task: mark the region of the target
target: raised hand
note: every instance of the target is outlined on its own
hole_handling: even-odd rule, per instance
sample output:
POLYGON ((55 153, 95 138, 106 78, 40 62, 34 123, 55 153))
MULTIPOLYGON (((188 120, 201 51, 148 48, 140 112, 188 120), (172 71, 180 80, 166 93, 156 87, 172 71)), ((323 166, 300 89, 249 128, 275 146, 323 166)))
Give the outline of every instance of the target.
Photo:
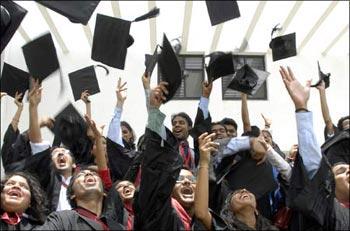
POLYGON ((269 128, 272 123, 272 120, 266 117, 261 113, 262 118, 264 119, 265 127, 268 127, 269 128))
POLYGON ((102 135, 101 131, 99 130, 101 129, 98 129, 95 122, 87 115, 84 116, 84 117, 88 126, 91 130, 94 136, 94 138, 101 137, 102 135))
POLYGON ((207 131, 199 136, 198 141, 200 153, 200 163, 203 164, 209 164, 210 160, 210 155, 213 151, 214 152, 218 151, 219 145, 218 143, 212 141, 215 136, 215 133, 213 133, 209 135, 208 135, 207 131))
POLYGON ((53 118, 49 117, 44 117, 40 119, 39 126, 42 127, 46 127, 50 129, 53 129, 55 120, 53 118))
POLYGON ((169 84, 166 82, 160 82, 158 86, 151 90, 150 99, 150 107, 157 108, 159 108, 161 105, 166 99, 165 95, 166 95, 169 93, 166 87, 169 84))
POLYGON ((82 92, 81 95, 80 99, 86 104, 90 103, 91 101, 89 99, 90 94, 89 94, 88 90, 86 90, 82 92))
POLYGON ((18 108, 23 108, 23 102, 20 101, 23 95, 23 93, 20 93, 16 91, 15 95, 15 99, 14 102, 18 108))
POLYGON ((315 87, 320 91, 325 91, 325 84, 324 80, 321 80, 321 83, 317 86, 315 87))
POLYGON ((144 75, 142 77, 142 81, 144 89, 150 89, 150 79, 151 79, 150 77, 150 73, 144 73, 144 75))
POLYGON ((125 87, 127 83, 127 82, 122 83, 121 80, 121 78, 118 79, 118 84, 116 89, 117 103, 118 106, 122 106, 127 97, 125 93, 124 95, 123 92, 126 93, 124 92, 128 89, 126 88, 125 87))
POLYGON ((32 88, 29 93, 29 102, 31 106, 38 106, 38 105, 41 101, 41 97, 42 89, 41 85, 39 83, 39 79, 34 80, 33 78, 32 83, 32 88))
POLYGON ((213 86, 212 82, 210 83, 207 82, 209 81, 204 81, 202 84, 202 96, 206 98, 209 98, 212 90, 212 86, 213 86))
POLYGON ((281 66, 279 71, 280 73, 286 88, 294 104, 296 109, 307 109, 307 104, 310 94, 310 90, 311 80, 308 80, 305 86, 302 86, 298 80, 295 77, 292 71, 289 67, 287 67, 287 71, 284 67, 281 66))
POLYGON ((251 158, 257 161, 257 165, 259 165, 263 163, 266 159, 266 153, 269 147, 270 147, 265 141, 262 135, 260 135, 260 136, 256 138, 252 138, 251 143, 251 158))

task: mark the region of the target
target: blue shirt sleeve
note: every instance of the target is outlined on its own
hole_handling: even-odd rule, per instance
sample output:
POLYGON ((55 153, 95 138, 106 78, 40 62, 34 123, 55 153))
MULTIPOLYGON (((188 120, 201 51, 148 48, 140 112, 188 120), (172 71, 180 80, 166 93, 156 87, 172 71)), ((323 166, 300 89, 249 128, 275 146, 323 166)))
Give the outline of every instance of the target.
POLYGON ((204 118, 205 119, 207 119, 209 115, 208 104, 209 106, 209 99, 202 96, 201 96, 200 100, 199 105, 198 107, 202 110, 204 118))
POLYGON ((122 142, 121 126, 120 126, 122 111, 124 109, 117 107, 115 107, 114 114, 112 119, 109 125, 109 128, 107 133, 107 137, 112 141, 124 147, 123 140, 122 142))
POLYGON ((303 160, 304 165, 306 170, 308 173, 309 180, 310 178, 311 180, 316 173, 320 165, 322 157, 321 153, 321 149, 317 141, 316 136, 313 129, 313 117, 312 112, 296 112, 296 118, 298 135, 299 153, 303 160))

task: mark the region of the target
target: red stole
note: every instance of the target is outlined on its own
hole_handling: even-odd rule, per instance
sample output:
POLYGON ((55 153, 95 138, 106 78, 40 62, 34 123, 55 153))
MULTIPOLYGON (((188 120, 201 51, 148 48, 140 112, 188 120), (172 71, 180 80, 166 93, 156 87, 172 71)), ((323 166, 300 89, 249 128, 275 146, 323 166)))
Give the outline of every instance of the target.
POLYGON ((21 220, 21 215, 23 214, 14 213, 8 214, 10 213, 4 212, 1 217, 1 221, 2 220, 6 223, 10 225, 15 225, 19 224, 21 220))
POLYGON ((179 216, 184 226, 186 231, 190 231, 191 229, 191 224, 192 220, 191 218, 185 210, 176 199, 171 198, 172 207, 176 210, 177 215, 179 216))

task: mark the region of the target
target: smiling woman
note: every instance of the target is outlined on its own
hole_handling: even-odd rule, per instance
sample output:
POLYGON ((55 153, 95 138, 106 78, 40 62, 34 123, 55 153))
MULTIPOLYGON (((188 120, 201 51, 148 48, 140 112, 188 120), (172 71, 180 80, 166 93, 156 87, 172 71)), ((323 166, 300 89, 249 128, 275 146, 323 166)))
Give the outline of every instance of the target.
POLYGON ((47 211, 45 207, 46 203, 45 195, 40 186, 39 182, 30 174, 22 172, 16 172, 6 176, 1 182, 1 204, 0 215, 1 213, 0 230, 6 230, 15 229, 21 230, 25 227, 28 229, 43 223, 45 219, 47 211))

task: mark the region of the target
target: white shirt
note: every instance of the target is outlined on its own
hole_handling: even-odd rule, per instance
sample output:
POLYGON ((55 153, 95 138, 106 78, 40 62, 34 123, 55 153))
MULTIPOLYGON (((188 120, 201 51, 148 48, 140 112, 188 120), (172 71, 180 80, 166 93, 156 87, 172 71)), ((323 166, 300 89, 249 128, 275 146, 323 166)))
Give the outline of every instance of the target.
MULTIPOLYGON (((71 207, 67 199, 67 189, 62 183, 61 185, 58 204, 56 211, 67 210, 71 210, 71 207)), ((66 184, 67 185, 69 185, 70 181, 72 177, 71 176, 66 179, 62 176, 61 177, 62 182, 66 184)))

